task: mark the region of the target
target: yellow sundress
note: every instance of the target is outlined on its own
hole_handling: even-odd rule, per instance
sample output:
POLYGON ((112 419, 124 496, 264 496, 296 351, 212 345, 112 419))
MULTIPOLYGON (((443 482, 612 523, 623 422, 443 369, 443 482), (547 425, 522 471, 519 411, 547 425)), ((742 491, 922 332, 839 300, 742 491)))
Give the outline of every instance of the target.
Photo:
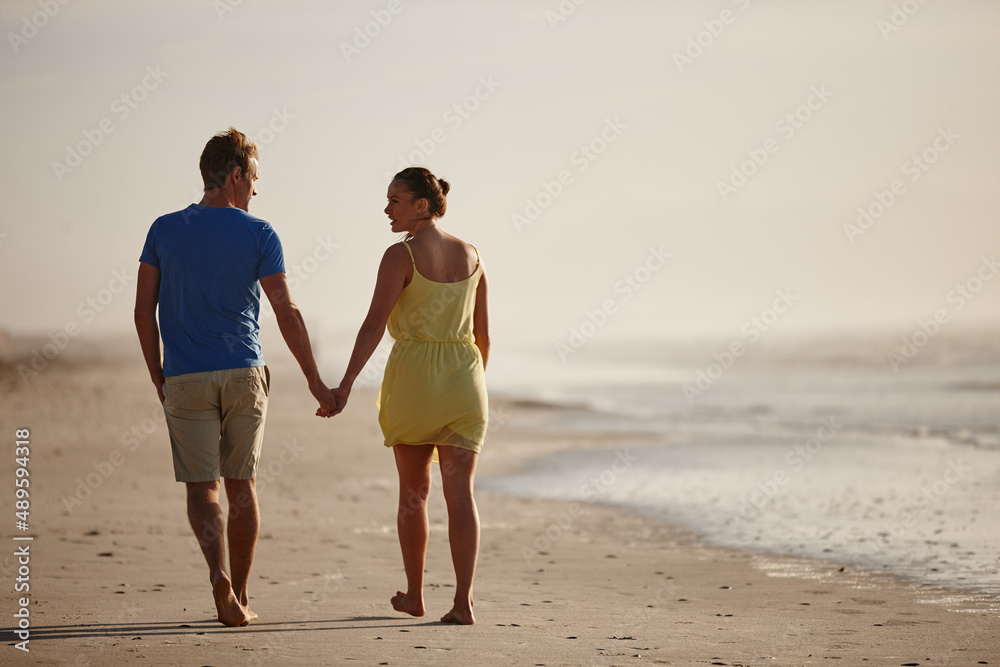
MULTIPOLYGON (((427 444, 456 446, 480 453, 488 426, 488 404, 482 355, 474 343, 473 315, 481 269, 477 250, 477 266, 469 278, 456 282, 442 283, 430 280, 421 275, 413 263, 413 279, 402 291, 388 318, 387 328, 395 342, 388 358, 378 398, 379 420, 387 448, 399 444, 427 444)), ((404 243, 413 261, 412 249, 404 243)))

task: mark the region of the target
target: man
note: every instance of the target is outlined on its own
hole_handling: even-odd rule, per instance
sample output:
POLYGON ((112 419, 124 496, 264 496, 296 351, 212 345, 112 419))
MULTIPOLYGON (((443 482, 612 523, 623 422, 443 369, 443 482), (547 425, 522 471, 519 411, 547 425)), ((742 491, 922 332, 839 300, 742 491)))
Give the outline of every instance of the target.
POLYGON ((258 322, 261 287, 273 307, 283 338, 305 374, 312 394, 328 411, 336 408, 334 395, 321 379, 312 353, 304 321, 288 290, 280 241, 270 224, 247 213, 258 176, 257 146, 233 127, 209 140, 199 160, 206 193, 200 203, 156 219, 148 233, 138 270, 135 321, 145 361, 165 412, 177 481, 186 482, 188 517, 209 567, 219 622, 229 626, 245 626, 258 615, 249 609, 247 587, 259 531, 259 514, 255 483, 267 406, 269 375, 262 359, 258 322), (226 522, 219 503, 221 475, 230 506, 226 522), (230 574, 226 574, 224 535, 228 536, 230 574), (162 366, 160 343, 161 330, 163 343, 162 366))

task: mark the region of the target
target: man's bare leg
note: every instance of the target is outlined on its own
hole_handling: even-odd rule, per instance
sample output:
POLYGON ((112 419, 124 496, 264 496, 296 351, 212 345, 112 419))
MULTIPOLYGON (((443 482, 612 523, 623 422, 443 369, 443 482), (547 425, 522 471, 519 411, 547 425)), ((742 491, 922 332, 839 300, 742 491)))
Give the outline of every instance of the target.
POLYGON ((474 478, 478 455, 472 451, 452 446, 443 446, 438 448, 442 475, 443 489, 449 515, 449 540, 456 577, 456 591, 453 608, 440 619, 444 623, 474 624, 472 588, 479 552, 480 527, 477 507, 473 495, 474 478))
POLYGON ((397 521, 397 528, 407 582, 407 592, 398 591, 390 600, 395 610, 419 617, 425 614, 422 585, 429 533, 427 502, 430 486, 430 469, 433 450, 433 445, 413 445, 401 444, 393 447, 400 482, 397 521))
POLYGON ((248 582, 260 529, 260 518, 255 483, 255 479, 235 479, 225 478, 225 485, 229 508, 227 531, 230 554, 230 571, 232 575, 232 588, 237 599, 244 608, 250 621, 257 619, 258 615, 249 608, 248 591, 248 582))
POLYGON ((219 498, 220 485, 218 481, 209 482, 187 483, 187 509, 189 521, 198 541, 210 570, 210 575, 219 621, 228 626, 246 626, 250 619, 234 593, 232 583, 224 570, 225 548, 223 535, 225 528, 219 498))

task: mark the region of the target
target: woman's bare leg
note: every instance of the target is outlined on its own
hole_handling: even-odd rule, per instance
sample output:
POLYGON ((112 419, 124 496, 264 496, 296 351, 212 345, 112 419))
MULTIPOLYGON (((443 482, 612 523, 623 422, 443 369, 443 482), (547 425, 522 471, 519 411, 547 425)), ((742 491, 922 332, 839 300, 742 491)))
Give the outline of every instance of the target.
POLYGON ((456 592, 453 609, 440 619, 443 623, 474 624, 473 605, 473 583, 478 557, 480 534, 480 527, 477 507, 473 495, 474 478, 478 456, 475 452, 452 446, 440 446, 438 450, 440 459, 443 487, 449 515, 449 538, 456 579, 456 592))
POLYGON ((431 480, 430 470, 434 445, 414 445, 400 444, 393 447, 400 482, 397 521, 397 528, 407 582, 407 592, 397 591, 390 601, 395 610, 419 617, 425 614, 422 586, 429 531, 427 503, 431 480))

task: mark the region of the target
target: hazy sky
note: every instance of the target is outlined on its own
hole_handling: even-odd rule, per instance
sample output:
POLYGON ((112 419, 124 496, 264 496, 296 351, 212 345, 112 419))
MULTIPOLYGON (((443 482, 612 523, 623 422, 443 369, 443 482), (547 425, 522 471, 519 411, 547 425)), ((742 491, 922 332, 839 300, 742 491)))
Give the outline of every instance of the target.
POLYGON ((386 178, 404 163, 425 164, 454 186, 442 227, 479 247, 491 281, 494 337, 552 347, 593 316, 603 339, 701 334, 732 335, 774 305, 785 311, 767 327, 777 334, 876 329, 903 336, 942 308, 954 328, 1000 324, 1000 268, 981 261, 1000 251, 999 161, 1000 4, 991 0, 901 1, 728 0, 655 2, 423 0, 336 2, 171 0, 159 2, 5 1, 0 6, 4 159, 0 165, 0 278, 3 282, 0 329, 46 333, 75 322, 87 335, 130 330, 137 260, 150 222, 199 198, 198 156, 209 136, 233 124, 261 143, 261 179, 250 212, 271 222, 281 235, 297 299, 316 337, 354 334, 366 311, 380 255, 393 240, 384 213, 386 178), (859 206, 874 214, 856 227, 859 206))

